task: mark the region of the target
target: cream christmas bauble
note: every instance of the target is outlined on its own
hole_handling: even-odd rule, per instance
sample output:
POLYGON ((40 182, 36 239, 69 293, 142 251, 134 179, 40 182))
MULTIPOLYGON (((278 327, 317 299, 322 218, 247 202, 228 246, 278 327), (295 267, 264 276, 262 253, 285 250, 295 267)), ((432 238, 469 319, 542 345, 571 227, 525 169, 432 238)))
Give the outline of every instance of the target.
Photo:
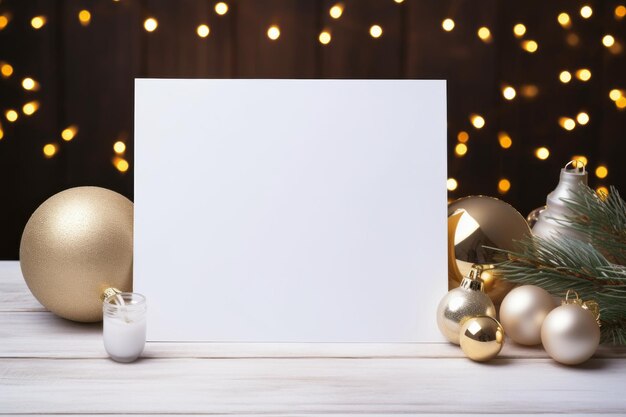
POLYGON ((556 307, 556 302, 552 296, 542 288, 532 285, 525 285, 516 288, 509 292, 503 300, 500 307, 499 314, 500 322, 509 337, 517 343, 525 345, 536 345, 541 343, 541 328, 543 321, 550 311, 556 307))

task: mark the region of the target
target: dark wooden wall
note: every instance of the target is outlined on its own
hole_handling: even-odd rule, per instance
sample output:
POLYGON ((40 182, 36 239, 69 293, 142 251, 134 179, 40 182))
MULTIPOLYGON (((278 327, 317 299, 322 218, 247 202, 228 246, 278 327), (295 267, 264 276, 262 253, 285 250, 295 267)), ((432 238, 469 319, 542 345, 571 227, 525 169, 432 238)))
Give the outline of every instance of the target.
POLYGON ((586 1, 595 10, 591 19, 581 19, 579 10, 583 2, 568 0, 463 0, 406 0, 399 5, 392 0, 343 0, 344 12, 340 19, 332 19, 327 12, 336 1, 318 0, 227 0, 229 12, 221 17, 213 11, 215 0, 0 0, 0 14, 10 14, 9 24, 0 31, 0 61, 9 62, 15 70, 12 76, 0 79, 0 106, 4 136, 0 143, 0 259, 16 259, 22 230, 30 214, 48 197, 66 188, 81 185, 100 185, 133 198, 133 80, 137 77, 266 78, 435 78, 448 80, 449 176, 456 178, 460 187, 449 195, 453 198, 477 193, 499 196, 525 213, 544 203, 545 195, 556 185, 559 169, 573 155, 586 155, 592 171, 599 163, 609 167, 609 175, 604 181, 590 176, 592 186, 613 184, 625 190, 626 111, 619 111, 607 95, 611 88, 626 88, 626 65, 623 53, 613 54, 600 43, 603 35, 610 32, 623 45, 626 41, 626 21, 614 17, 615 1, 586 1), (591 122, 568 133, 557 125, 558 117, 574 115, 583 109, 591 115, 591 122), (16 123, 8 123, 3 112, 9 108, 21 109, 24 103, 35 98, 42 104, 38 112, 29 117, 22 114, 16 123), (511 28, 520 21, 527 26, 527 37, 540 43, 537 54, 523 51, 511 28), (131 168, 123 174, 112 165, 113 143, 121 138, 127 143, 126 157, 131 168), (562 69, 574 70, 583 67, 592 70, 590 82, 559 83, 558 74, 562 69), (462 159, 453 155, 458 131, 470 133, 469 151, 462 159), (28 75, 38 80, 42 88, 36 92, 23 91, 20 81, 28 75), (511 102, 502 99, 501 86, 505 83, 517 86, 518 96, 511 102), (80 129, 72 142, 60 140, 60 131, 72 123, 80 129), (497 132, 508 131, 515 144, 506 151, 498 145, 497 132), (483 129, 473 129, 468 118, 471 113, 483 114, 487 122, 483 129), (565 30, 556 22, 559 12, 568 12, 574 21, 571 29, 565 30), (53 158, 45 159, 41 150, 45 143, 58 143, 59 151, 53 158), (533 84, 539 89, 536 98, 522 98, 519 86, 533 84), (483 43, 475 33, 481 25, 492 31, 493 43, 483 43), (158 29, 150 34, 143 29, 143 20, 150 16, 158 19, 158 29), (535 158, 533 149, 546 145, 552 153, 545 162, 535 158), (80 25, 77 16, 80 9, 89 9, 93 18, 88 26, 80 25), (318 33, 325 28, 332 30, 332 40, 328 46, 318 43, 318 33), (30 19, 45 14, 48 23, 39 31, 31 28, 30 19), (278 41, 269 41, 265 32, 272 23, 281 27, 278 41), (500 196, 497 183, 504 176, 512 182, 511 191, 500 196), (210 35, 203 40, 194 32, 201 22, 210 25, 210 35), (384 29, 380 39, 369 37, 369 27, 376 22, 384 29), (441 21, 450 16, 457 24, 452 32, 442 31, 441 21), (577 46, 568 46, 565 36, 574 33, 581 39, 577 46))

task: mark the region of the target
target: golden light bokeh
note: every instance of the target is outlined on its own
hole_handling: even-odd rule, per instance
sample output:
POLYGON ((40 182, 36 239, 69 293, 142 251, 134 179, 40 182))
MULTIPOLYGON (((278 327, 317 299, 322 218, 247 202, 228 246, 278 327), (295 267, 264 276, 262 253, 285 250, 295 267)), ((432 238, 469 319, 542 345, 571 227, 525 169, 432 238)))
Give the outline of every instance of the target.
POLYGON ((277 40, 280 36, 280 30, 278 26, 276 25, 272 25, 268 28, 267 33, 267 37, 271 40, 277 40))
POLYGON ((527 85, 522 85, 520 89, 520 93, 523 97, 528 98, 532 98, 536 97, 539 93, 539 89, 536 85, 532 84, 525 84, 527 85))
POLYGON ((616 19, 619 20, 620 20, 626 16, 626 6, 622 5, 620 5, 616 7, 614 13, 616 19))
POLYGON ((626 108, 626 97, 622 96, 620 96, 615 102, 615 104, 618 109, 622 109, 626 108))
POLYGON ((116 154, 123 154, 126 150, 126 146, 124 142, 122 141, 116 141, 113 146, 113 149, 116 154))
POLYGON ((118 171, 122 173, 124 173, 128 171, 129 167, 130 166, 128 161, 123 158, 119 157, 115 157, 114 159, 113 157, 113 164, 118 171))
POLYGON ((208 25, 204 24, 200 24, 197 28, 196 31, 197 35, 202 38, 206 38, 210 33, 210 29, 208 25))
POLYGON ((319 35, 318 39, 321 44, 326 45, 330 43, 332 38, 331 34, 329 30, 323 30, 319 35))
POLYGON ((18 120, 19 116, 18 112, 13 109, 9 109, 5 111, 5 116, 8 121, 12 123, 18 120))
POLYGON ((505 194, 510 190, 511 186, 511 182, 506 178, 503 178, 499 180, 498 185, 498 189, 499 193, 504 194, 505 194))
POLYGON ((457 138, 458 142, 463 143, 467 143, 469 139, 469 134, 465 131, 461 131, 457 134, 457 138))
POLYGON ((32 18, 30 23, 33 28, 37 30, 42 28, 45 25, 47 20, 45 16, 36 16, 32 18))
POLYGON ((591 77, 592 75, 590 70, 585 68, 584 68, 577 70, 575 74, 578 79, 584 82, 588 81, 591 77))
POLYGON ((442 21, 442 27, 445 31, 449 32, 453 30, 455 26, 455 24, 454 20, 450 18, 447 18, 442 21))
POLYGON ((43 146, 43 153, 46 158, 52 158, 57 152, 58 148, 56 144, 49 143, 43 146))
POLYGON ((30 77, 27 77, 22 80, 22 86, 25 90, 30 91, 34 91, 38 90, 39 86, 38 82, 34 80, 34 79, 30 77))
POLYGON ((578 45, 580 41, 580 40, 579 36, 575 33, 571 32, 573 33, 569 33, 566 37, 566 41, 569 46, 574 47, 578 45))
POLYGON ((8 25, 10 21, 10 16, 7 14, 5 13, 0 15, 0 30, 2 30, 8 25))
POLYGON ((78 127, 75 125, 70 125, 61 132, 61 136, 64 141, 69 141, 73 140, 76 135, 78 131, 78 127))
POLYGON ((513 100, 516 96, 516 89, 511 86, 504 86, 502 90, 502 94, 505 99, 511 101, 509 100, 513 100))
POLYGON ((148 32, 152 32, 156 30, 158 26, 158 22, 155 18, 151 17, 148 17, 144 22, 144 29, 148 32))
POLYGON ((608 196, 609 192, 608 188, 604 186, 600 186, 596 188, 596 193, 604 200, 608 196))
POLYGON ((338 3, 334 5, 329 9, 329 15, 334 19, 339 19, 343 13, 344 7, 342 3, 338 3))
POLYGON ((81 10, 78 14, 78 18, 81 25, 86 26, 90 24, 91 18, 91 14, 88 10, 84 9, 85 10, 81 10))
POLYGON ((624 93, 623 91, 616 88, 615 88, 610 91, 609 92, 609 97, 611 100, 616 101, 625 94, 624 93))
POLYGON ((588 113, 584 112, 579 112, 576 117, 576 121, 581 125, 586 125, 590 120, 588 113))
POLYGON ((36 101, 31 101, 24 104, 22 108, 22 112, 26 115, 29 116, 35 113, 39 108, 40 104, 39 102, 35 100, 36 101))
POLYGON ((615 39, 612 35, 606 34, 602 39, 602 44, 606 47, 608 48, 614 45, 615 43, 615 39))
POLYGON ((463 156, 467 153, 468 149, 467 145, 464 143, 458 143, 455 147, 455 153, 458 157, 462 157, 463 156))
POLYGON ((470 121, 472 124, 476 129, 480 129, 484 127, 486 123, 485 119, 480 115, 478 114, 471 114, 470 117, 470 121))
POLYGON ((13 67, 9 64, 5 62, 4 62, 0 64, 0 74, 1 74, 3 78, 7 78, 11 76, 12 75, 14 71, 13 67))
POLYGON ((216 2, 214 9, 217 14, 221 16, 226 14, 228 12, 229 8, 226 2, 218 2, 217 4, 216 2))
POLYGON ((558 15, 557 19, 560 25, 564 28, 569 28, 571 25, 571 19, 568 13, 563 12, 558 15))
POLYGON ((457 189, 458 187, 458 183, 456 179, 451 177, 447 179, 447 187, 448 191, 453 191, 457 189))
POLYGON ((535 155, 538 159, 542 160, 546 160, 550 156, 550 152, 548 148, 546 147, 540 147, 535 150, 535 155))
POLYGON ((559 80, 563 83, 568 83, 570 82, 572 78, 572 74, 568 71, 566 70, 564 70, 560 72, 559 76, 559 80))
POLYGON ((582 155, 576 155, 572 157, 571 160, 575 162, 580 163, 584 166, 587 166, 588 162, 588 158, 586 156, 582 155))
POLYGON ((514 36, 518 38, 521 38, 526 32, 526 28, 524 24, 520 23, 514 25, 513 30, 514 36))
POLYGON ((374 38, 379 38, 383 33, 382 27, 380 25, 376 24, 375 24, 370 27, 369 32, 370 36, 374 38))
POLYGON ((523 41, 521 45, 524 50, 530 53, 535 53, 538 49, 538 44, 536 41, 532 40, 525 40, 527 41, 523 41))
POLYGON ((1 141, 4 137, 4 132, 2 128, 2 126, 0 123, 0 139, 1 141))
POLYGON ((498 141, 500 146, 504 149, 508 149, 512 146, 513 142, 510 136, 507 132, 502 131, 498 133, 498 141))
POLYGON ((607 167, 603 165, 600 165, 596 168, 595 173, 596 177, 603 179, 607 177, 608 175, 608 169, 607 167))
POLYGON ((593 12, 592 8, 588 5, 584 5, 580 10, 580 15, 585 19, 587 19, 591 17, 593 13, 593 12))
POLYGON ((491 33, 488 27, 480 27, 477 32, 478 37, 483 41, 487 43, 491 41, 492 39, 491 33))
POLYGON ((559 125, 564 129, 568 131, 569 131, 573 130, 576 126, 576 124, 575 120, 569 117, 560 117, 558 121, 559 125))

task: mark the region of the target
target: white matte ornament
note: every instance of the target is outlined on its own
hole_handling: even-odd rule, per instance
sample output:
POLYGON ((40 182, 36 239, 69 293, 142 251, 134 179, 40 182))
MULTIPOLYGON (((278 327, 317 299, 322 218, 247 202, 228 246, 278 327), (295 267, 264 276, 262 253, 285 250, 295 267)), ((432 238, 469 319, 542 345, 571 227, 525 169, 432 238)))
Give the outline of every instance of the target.
POLYGON ((544 348, 551 358, 565 365, 577 365, 586 361, 596 352, 600 339, 600 330, 593 313, 577 304, 565 304, 554 309, 545 319, 541 331, 541 338, 544 348))
POLYGON ((514 289, 504 298, 500 307, 500 321, 506 333, 514 342, 524 345, 538 345, 541 341, 541 327, 546 316, 556 307, 556 303, 554 299, 548 292, 541 288, 533 285, 524 285, 514 289))

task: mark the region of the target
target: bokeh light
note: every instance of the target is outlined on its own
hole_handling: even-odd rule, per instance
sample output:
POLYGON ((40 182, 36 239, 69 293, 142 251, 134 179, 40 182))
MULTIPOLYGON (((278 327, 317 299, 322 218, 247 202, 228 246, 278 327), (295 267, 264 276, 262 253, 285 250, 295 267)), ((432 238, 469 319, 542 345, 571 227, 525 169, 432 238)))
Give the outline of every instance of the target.
POLYGON ((550 156, 550 152, 548 148, 546 147, 540 147, 535 150, 535 155, 538 159, 542 160, 546 160, 550 156))
POLYGON ((442 27, 445 31, 449 32, 453 30, 455 26, 455 24, 454 20, 450 18, 447 18, 442 21, 442 27))
POLYGON ((148 32, 152 32, 156 30, 158 26, 158 22, 155 18, 151 17, 149 18, 147 18, 144 22, 144 29, 148 32))

